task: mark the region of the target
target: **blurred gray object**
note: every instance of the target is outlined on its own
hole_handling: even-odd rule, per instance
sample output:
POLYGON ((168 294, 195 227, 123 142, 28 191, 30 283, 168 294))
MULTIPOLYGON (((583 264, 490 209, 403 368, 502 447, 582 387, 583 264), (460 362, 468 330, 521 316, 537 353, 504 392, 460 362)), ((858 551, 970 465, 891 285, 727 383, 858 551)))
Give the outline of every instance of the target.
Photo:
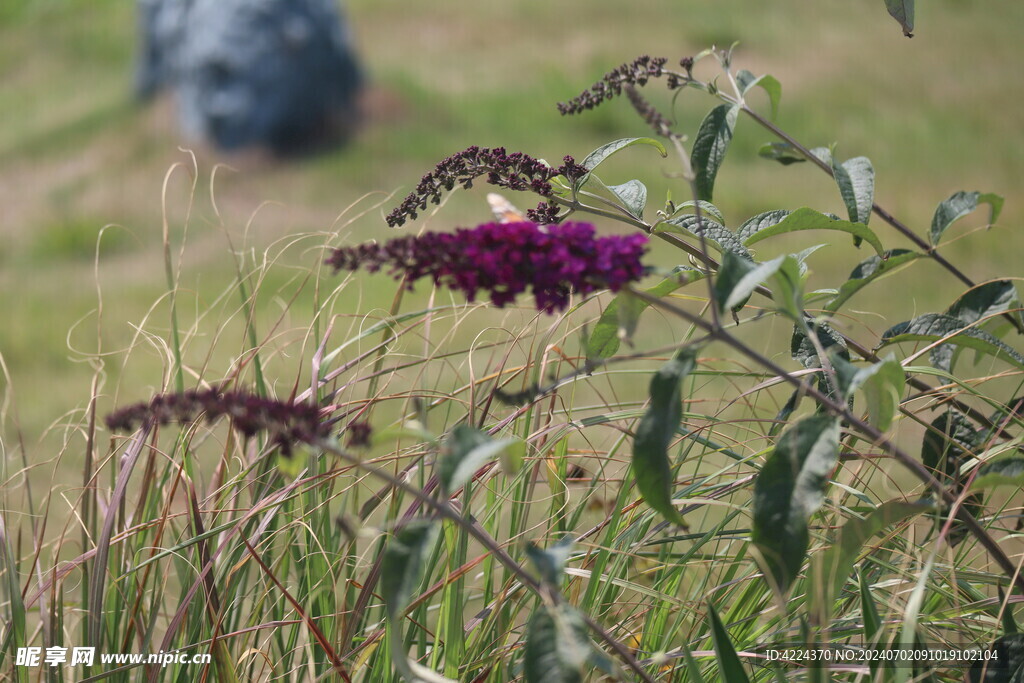
POLYGON ((283 154, 304 151, 327 139, 345 135, 355 121, 355 96, 362 80, 336 0, 138 0, 141 40, 141 49, 136 81, 137 93, 146 98, 166 86, 176 91, 182 128, 189 134, 209 141, 226 150, 258 145, 283 154))

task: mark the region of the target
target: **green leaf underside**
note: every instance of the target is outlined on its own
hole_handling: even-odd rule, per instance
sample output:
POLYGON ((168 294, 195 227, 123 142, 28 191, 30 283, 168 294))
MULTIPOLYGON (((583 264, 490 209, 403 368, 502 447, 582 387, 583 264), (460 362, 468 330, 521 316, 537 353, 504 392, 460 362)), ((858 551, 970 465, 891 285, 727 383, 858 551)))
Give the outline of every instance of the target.
POLYGON ((736 234, 710 218, 702 215, 699 221, 696 215, 689 214, 663 222, 655 230, 659 231, 666 225, 674 226, 680 229, 685 233, 698 237, 703 236, 707 242, 721 253, 731 252, 749 260, 753 259, 736 234))
POLYGON ((929 234, 930 241, 934 245, 939 243, 944 232, 956 221, 977 209, 979 204, 986 203, 991 206, 989 224, 995 223, 1001 212, 1004 201, 1002 196, 992 193, 986 193, 961 191, 955 193, 938 205, 934 214, 929 234))
POLYGON ((483 465, 497 457, 515 441, 514 439, 493 440, 488 434, 465 425, 459 425, 454 429, 438 462, 438 476, 443 489, 449 495, 463 486, 483 465))
POLYGON ((886 7, 890 15, 899 22, 905 35, 911 38, 914 26, 914 0, 885 0, 886 7))
POLYGON ((621 185, 607 186, 609 191, 613 193, 623 204, 632 216, 642 220, 642 215, 647 202, 647 188, 641 181, 633 179, 621 185))
POLYGON ((825 310, 832 312, 837 310, 860 290, 873 282, 890 274, 900 267, 923 256, 921 253, 904 249, 895 249, 885 252, 882 256, 874 255, 861 262, 851 273, 848 280, 840 287, 835 297, 825 306, 825 310))
POLYGON ((696 202, 691 200, 675 205, 674 213, 682 213, 684 209, 691 208, 698 205, 703 215, 709 216, 720 224, 724 224, 724 217, 720 209, 712 203, 703 200, 696 202))
POLYGON ((966 327, 963 321, 947 315, 934 313, 920 316, 912 320, 895 325, 883 333, 881 346, 907 341, 919 341, 934 342, 952 335, 945 343, 970 348, 1003 360, 1024 369, 1024 356, 989 333, 974 327, 966 327))
POLYGON ((826 586, 830 587, 829 597, 838 596, 843 586, 853 573, 853 566, 865 543, 887 527, 900 522, 910 517, 935 509, 934 502, 925 500, 912 502, 893 500, 884 503, 871 511, 862 519, 854 518, 847 522, 840 531, 836 542, 823 554, 820 566, 822 572, 821 576, 828 582, 826 586))
POLYGON ((701 200, 712 201, 715 178, 730 144, 739 110, 735 105, 722 104, 712 109, 702 122, 694 140, 692 155, 692 161, 696 175, 697 198, 701 200))
POLYGON ((744 240, 744 244, 748 246, 777 235, 808 230, 834 230, 848 233, 870 244, 880 256, 885 253, 884 249, 880 241, 873 231, 863 224, 830 217, 812 209, 805 207, 796 210, 777 223, 756 231, 744 240))
POLYGON ((634 138, 626 138, 614 141, 601 146, 589 154, 583 161, 581 165, 591 171, 595 169, 608 158, 620 151, 628 147, 636 145, 648 145, 657 149, 663 158, 668 155, 662 143, 655 139, 648 137, 636 137, 634 138))
POLYGON ((548 609, 541 604, 528 622, 524 652, 523 669, 524 678, 527 683, 578 683, 583 680, 582 672, 586 662, 589 647, 582 633, 582 620, 567 604, 548 609))
POLYGON ((789 165, 797 163, 802 163, 807 161, 804 155, 791 144, 783 142, 772 142, 763 144, 758 150, 758 155, 762 158, 775 161, 783 165, 789 165))
MULTIPOLYGON (((649 303, 624 291, 618 294, 605 309, 595 326, 587 341, 587 357, 593 359, 605 359, 614 355, 619 351, 621 341, 619 331, 624 318, 621 314, 623 308, 628 309, 628 317, 632 317, 635 325, 641 313, 649 307, 649 303)), ((702 277, 701 272, 687 267, 680 267, 678 275, 664 279, 661 283, 644 291, 649 295, 660 298, 702 277)))
POLYGON ((420 582, 422 565, 430 548, 434 544, 438 529, 437 525, 428 520, 413 520, 396 531, 386 546, 382 562, 381 583, 381 592, 387 607, 389 618, 399 618, 420 582))
POLYGON ((851 222, 857 223, 868 224, 873 204, 874 180, 874 171, 870 161, 867 157, 860 156, 850 159, 839 165, 833 164, 833 174, 848 212, 851 222))
POLYGON ((837 461, 839 429, 838 421, 830 416, 821 415, 806 418, 793 425, 780 436, 775 448, 768 457, 755 482, 754 491, 752 540, 758 548, 774 585, 785 592, 796 578, 805 558, 809 542, 808 524, 811 516, 820 508, 829 476, 837 461))
POLYGON ((753 234, 771 227, 777 224, 790 215, 790 210, 773 210, 756 215, 744 222, 736 231, 738 237, 744 244, 753 234))
POLYGON ((771 75, 754 76, 749 70, 740 70, 736 75, 737 82, 743 95, 746 95, 752 87, 759 86, 766 92, 769 98, 771 107, 771 118, 774 120, 777 116, 778 106, 781 99, 782 89, 781 83, 771 75))
POLYGON ((637 428, 634 444, 632 466, 638 489, 647 504, 671 523, 685 527, 685 521, 673 504, 672 495, 673 474, 668 454, 668 448, 679 427, 682 417, 681 382, 696 366, 696 352, 691 349, 684 349, 659 369, 650 382, 650 403, 637 428))

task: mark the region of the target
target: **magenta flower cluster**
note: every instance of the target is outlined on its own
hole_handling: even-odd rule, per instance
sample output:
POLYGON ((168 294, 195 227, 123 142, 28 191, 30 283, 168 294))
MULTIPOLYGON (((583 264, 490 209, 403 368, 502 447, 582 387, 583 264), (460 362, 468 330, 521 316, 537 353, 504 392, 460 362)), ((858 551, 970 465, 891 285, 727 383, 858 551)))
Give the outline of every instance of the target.
POLYGON ((383 244, 371 243, 335 250, 325 262, 336 270, 354 270, 362 268, 374 272, 386 266, 396 279, 404 277, 410 289, 415 280, 430 276, 435 284, 463 292, 473 302, 480 290, 486 291, 493 305, 503 307, 528 289, 534 294, 537 309, 549 313, 566 308, 572 290, 584 295, 603 287, 616 291, 645 274, 641 261, 648 238, 642 234, 596 237, 592 224, 571 222, 542 227, 530 221, 504 224, 490 223, 449 233, 428 233, 395 239, 383 244))
POLYGON ((293 444, 297 442, 311 442, 329 435, 330 427, 323 419, 317 406, 306 403, 294 403, 264 398, 240 391, 226 392, 216 388, 202 390, 191 390, 180 393, 159 394, 150 400, 121 408, 106 417, 106 425, 111 431, 130 432, 143 425, 166 424, 173 422, 190 422, 202 416, 211 423, 223 417, 230 418, 232 425, 244 435, 250 437, 260 432, 267 433, 273 442, 280 446, 282 453, 287 456, 291 454, 293 444))
MULTIPOLYGON (((553 189, 549 181, 560 174, 571 180, 578 179, 587 173, 587 169, 577 164, 571 156, 566 156, 560 167, 551 167, 532 157, 520 152, 509 153, 503 148, 484 148, 472 146, 437 163, 434 170, 423 177, 417 187, 386 218, 387 224, 393 228, 402 225, 409 219, 415 219, 420 211, 425 210, 429 202, 438 205, 445 191, 451 191, 457 185, 468 189, 476 178, 486 176, 488 184, 516 191, 531 191, 543 197, 551 197, 553 189)), ((548 202, 543 202, 530 218, 544 223, 552 214, 552 208, 548 202)))

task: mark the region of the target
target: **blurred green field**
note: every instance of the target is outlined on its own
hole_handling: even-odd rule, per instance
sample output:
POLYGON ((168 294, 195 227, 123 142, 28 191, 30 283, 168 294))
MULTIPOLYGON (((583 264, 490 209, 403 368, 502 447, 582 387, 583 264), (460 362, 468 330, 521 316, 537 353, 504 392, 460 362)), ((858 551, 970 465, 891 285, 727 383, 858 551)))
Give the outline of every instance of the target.
MULTIPOLYGON (((784 85, 779 125, 813 147, 838 142, 840 157, 870 156, 877 174, 876 200, 923 235, 937 203, 958 189, 998 192, 1008 199, 999 228, 958 240, 945 253, 978 281, 992 274, 1022 275, 1020 178, 1024 177, 1024 128, 1021 124, 1024 4, 934 0, 920 5, 915 39, 905 39, 880 0, 737 2, 566 0, 559 2, 349 0, 347 10, 369 80, 363 130, 349 146, 285 166, 251 155, 226 157, 176 137, 172 102, 143 106, 133 102, 134 3, 123 0, 8 0, 0 6, 0 269, 3 436, 8 451, 22 438, 31 462, 48 462, 67 435, 59 426, 79 421, 101 353, 108 409, 116 388, 137 399, 163 384, 164 351, 155 345, 126 366, 115 354, 129 344, 147 316, 167 327, 161 234, 163 182, 171 165, 192 162, 179 146, 196 150, 199 173, 194 208, 188 214, 189 178, 177 171, 167 186, 167 211, 182 290, 178 303, 197 340, 216 331, 217 298, 233 281, 232 249, 281 253, 282 267, 269 271, 262 311, 270 322, 301 271, 285 266, 316 261, 315 239, 284 248, 289 236, 345 229, 345 242, 388 235, 377 205, 391 193, 403 194, 438 160, 471 144, 508 147, 555 161, 568 153, 580 158, 606 140, 647 133, 624 100, 577 118, 560 118, 553 104, 576 94, 613 67, 642 53, 676 58, 739 41, 735 66, 776 76, 784 85), (97 235, 104 229, 96 264, 97 235)), ((717 202, 731 226, 762 210, 806 206, 843 212, 833 181, 805 165, 784 169, 755 156, 767 135, 743 120, 718 182, 717 202)), ((931 265, 919 267, 917 285, 873 294, 899 319, 949 304, 959 291, 951 277, 931 265)), ((686 197, 670 160, 638 148, 608 164, 605 178, 617 182, 641 176, 658 204, 667 191, 686 197)), ((443 228, 487 219, 484 185, 468 193, 456 193, 438 214, 405 229, 443 228)), ((680 130, 692 135, 712 100, 688 91, 674 104, 680 130)), ((824 249, 811 262, 816 271, 836 279, 854 266, 848 255, 824 249)), ((370 292, 360 306, 388 306, 392 290, 370 292)), ((961 237, 983 221, 980 211, 948 234, 961 237)), ((906 246, 881 224, 875 226, 887 247, 906 246)), ((223 371, 216 359, 197 350, 197 359, 223 371)), ((669 108, 669 101, 655 86, 652 97, 669 108)), ((305 300, 288 315, 299 313, 313 306, 305 300)), ((889 320, 864 321, 882 330, 889 320)))

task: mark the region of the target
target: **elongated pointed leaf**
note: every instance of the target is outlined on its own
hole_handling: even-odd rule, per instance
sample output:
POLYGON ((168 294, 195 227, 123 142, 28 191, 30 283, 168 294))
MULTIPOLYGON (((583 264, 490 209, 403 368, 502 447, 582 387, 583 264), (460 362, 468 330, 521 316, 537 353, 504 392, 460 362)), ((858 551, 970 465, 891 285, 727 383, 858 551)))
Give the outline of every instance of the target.
POLYGON ((865 225, 831 217, 809 208, 804 207, 796 210, 781 221, 769 227, 757 231, 744 240, 744 244, 748 246, 777 235, 808 230, 831 230, 845 232, 870 244, 879 255, 885 254, 885 250, 877 236, 865 225))
POLYGON ((380 582, 381 590, 390 618, 395 619, 400 617, 420 582, 423 562, 436 539, 438 528, 436 524, 429 520, 412 520, 396 531, 384 549, 380 582))
POLYGON ((769 97, 771 106, 771 118, 776 119, 779 102, 781 98, 782 88, 781 83, 771 75, 754 76, 752 73, 746 70, 741 70, 735 75, 742 94, 746 95, 752 87, 758 86, 765 90, 769 97))
POLYGON ((739 110, 738 106, 723 104, 716 107, 709 113, 701 124, 694 141, 691 157, 695 174, 698 199, 712 201, 715 178, 731 142, 739 110))
POLYGON ((458 425, 446 441, 438 462, 438 476, 443 490, 448 495, 462 487, 483 465, 497 457, 517 440, 513 439, 495 440, 485 433, 466 425, 458 425))
POLYGON ((819 415, 799 421, 782 434, 757 477, 754 488, 752 540, 759 550, 773 585, 786 592, 799 573, 806 555, 809 542, 808 524, 811 516, 820 508, 829 476, 837 461, 839 429, 837 420, 829 416, 819 415))
POLYGON ((694 369, 696 362, 696 352, 691 349, 684 349, 679 352, 655 374, 650 383, 650 403, 637 428, 634 444, 632 467, 639 491, 647 504, 671 523, 686 527, 684 519, 673 504, 672 495, 673 473, 668 454, 668 448, 680 424, 682 416, 681 381, 694 369))
POLYGON ((620 185, 608 186, 609 190, 622 202, 625 207, 634 217, 641 218, 647 202, 647 188, 640 180, 632 180, 620 185))
POLYGON ((833 174, 848 212, 851 222, 856 223, 868 224, 873 204, 874 180, 874 172, 872 164, 868 158, 863 156, 850 159, 837 166, 833 160, 833 174))
MULTIPOLYGON (((806 368, 821 367, 821 363, 817 347, 806 335, 801 326, 795 326, 791 339, 791 357, 806 368)), ((837 354, 844 360, 849 361, 848 346, 846 340, 826 323, 822 322, 811 322, 810 327, 817 336, 818 344, 828 355, 837 354)))
POLYGON ((946 343, 973 349, 1000 359, 1024 369, 1024 356, 987 332, 973 327, 966 327, 963 321, 944 314, 926 314, 894 326, 882 334, 882 346, 907 341, 922 341, 933 342, 954 334, 946 343))
POLYGON ((523 673, 526 683, 579 683, 583 677, 583 670, 588 658, 589 645, 583 632, 581 618, 567 605, 560 605, 551 609, 541 606, 530 619, 527 626, 523 673))
POLYGON ((842 285, 834 298, 825 306, 825 310, 833 312, 837 310, 860 290, 873 282, 894 272, 900 267, 923 256, 921 253, 903 249, 887 250, 883 256, 874 255, 863 261, 852 271, 847 281, 842 285))
POLYGON ((791 214, 789 210, 774 210, 759 214, 747 220, 736 230, 736 234, 743 243, 746 243, 751 236, 760 231, 771 227, 779 223, 791 214))
POLYGON ((614 141, 601 146, 589 154, 583 161, 581 165, 591 171, 595 169, 608 158, 620 151, 626 148, 637 145, 647 145, 656 148, 663 157, 667 156, 667 152, 661 142, 653 138, 647 137, 636 137, 634 138, 626 138, 614 141))
POLYGON ((954 194, 939 204, 934 214, 929 235, 932 244, 938 244, 943 234, 952 223, 977 209, 979 204, 986 203, 991 206, 989 224, 993 224, 998 219, 1005 199, 999 195, 991 193, 969 192, 961 191, 954 194))
MULTIPOLYGON (((615 296, 605 309, 587 340, 587 357, 593 359, 604 359, 617 354, 622 339, 629 339, 632 333, 630 327, 635 328, 641 314, 650 304, 624 290, 615 296)), ((703 277, 703 272, 684 266, 677 268, 677 274, 666 278, 657 285, 644 291, 649 295, 661 298, 682 287, 703 277)))
POLYGON ((753 259, 749 252, 744 246, 737 235, 720 224, 706 216, 701 216, 699 223, 696 215, 685 215, 661 223, 655 228, 655 232, 678 232, 671 227, 679 228, 683 234, 689 234, 698 237, 703 236, 708 244, 721 253, 730 252, 749 260, 753 259))
POLYGON ((842 527, 835 543, 822 556, 820 564, 821 575, 830 591, 828 598, 838 596, 843 586, 853 573, 853 566, 865 543, 887 527, 909 518, 936 509, 935 502, 928 500, 907 502, 895 500, 884 503, 868 513, 863 519, 853 518, 842 527))
POLYGON ((749 679, 730 637, 715 608, 710 602, 706 603, 708 607, 708 617, 714 650, 720 668, 718 680, 733 683, 749 683, 749 679))
POLYGON ((913 37, 914 22, 914 4, 915 0, 885 0, 886 7, 890 15, 900 23, 905 36, 909 37, 913 37))
POLYGON ((758 154, 761 158, 776 161, 783 165, 787 165, 806 162, 805 156, 792 145, 785 142, 772 142, 763 144, 759 149, 758 154))

